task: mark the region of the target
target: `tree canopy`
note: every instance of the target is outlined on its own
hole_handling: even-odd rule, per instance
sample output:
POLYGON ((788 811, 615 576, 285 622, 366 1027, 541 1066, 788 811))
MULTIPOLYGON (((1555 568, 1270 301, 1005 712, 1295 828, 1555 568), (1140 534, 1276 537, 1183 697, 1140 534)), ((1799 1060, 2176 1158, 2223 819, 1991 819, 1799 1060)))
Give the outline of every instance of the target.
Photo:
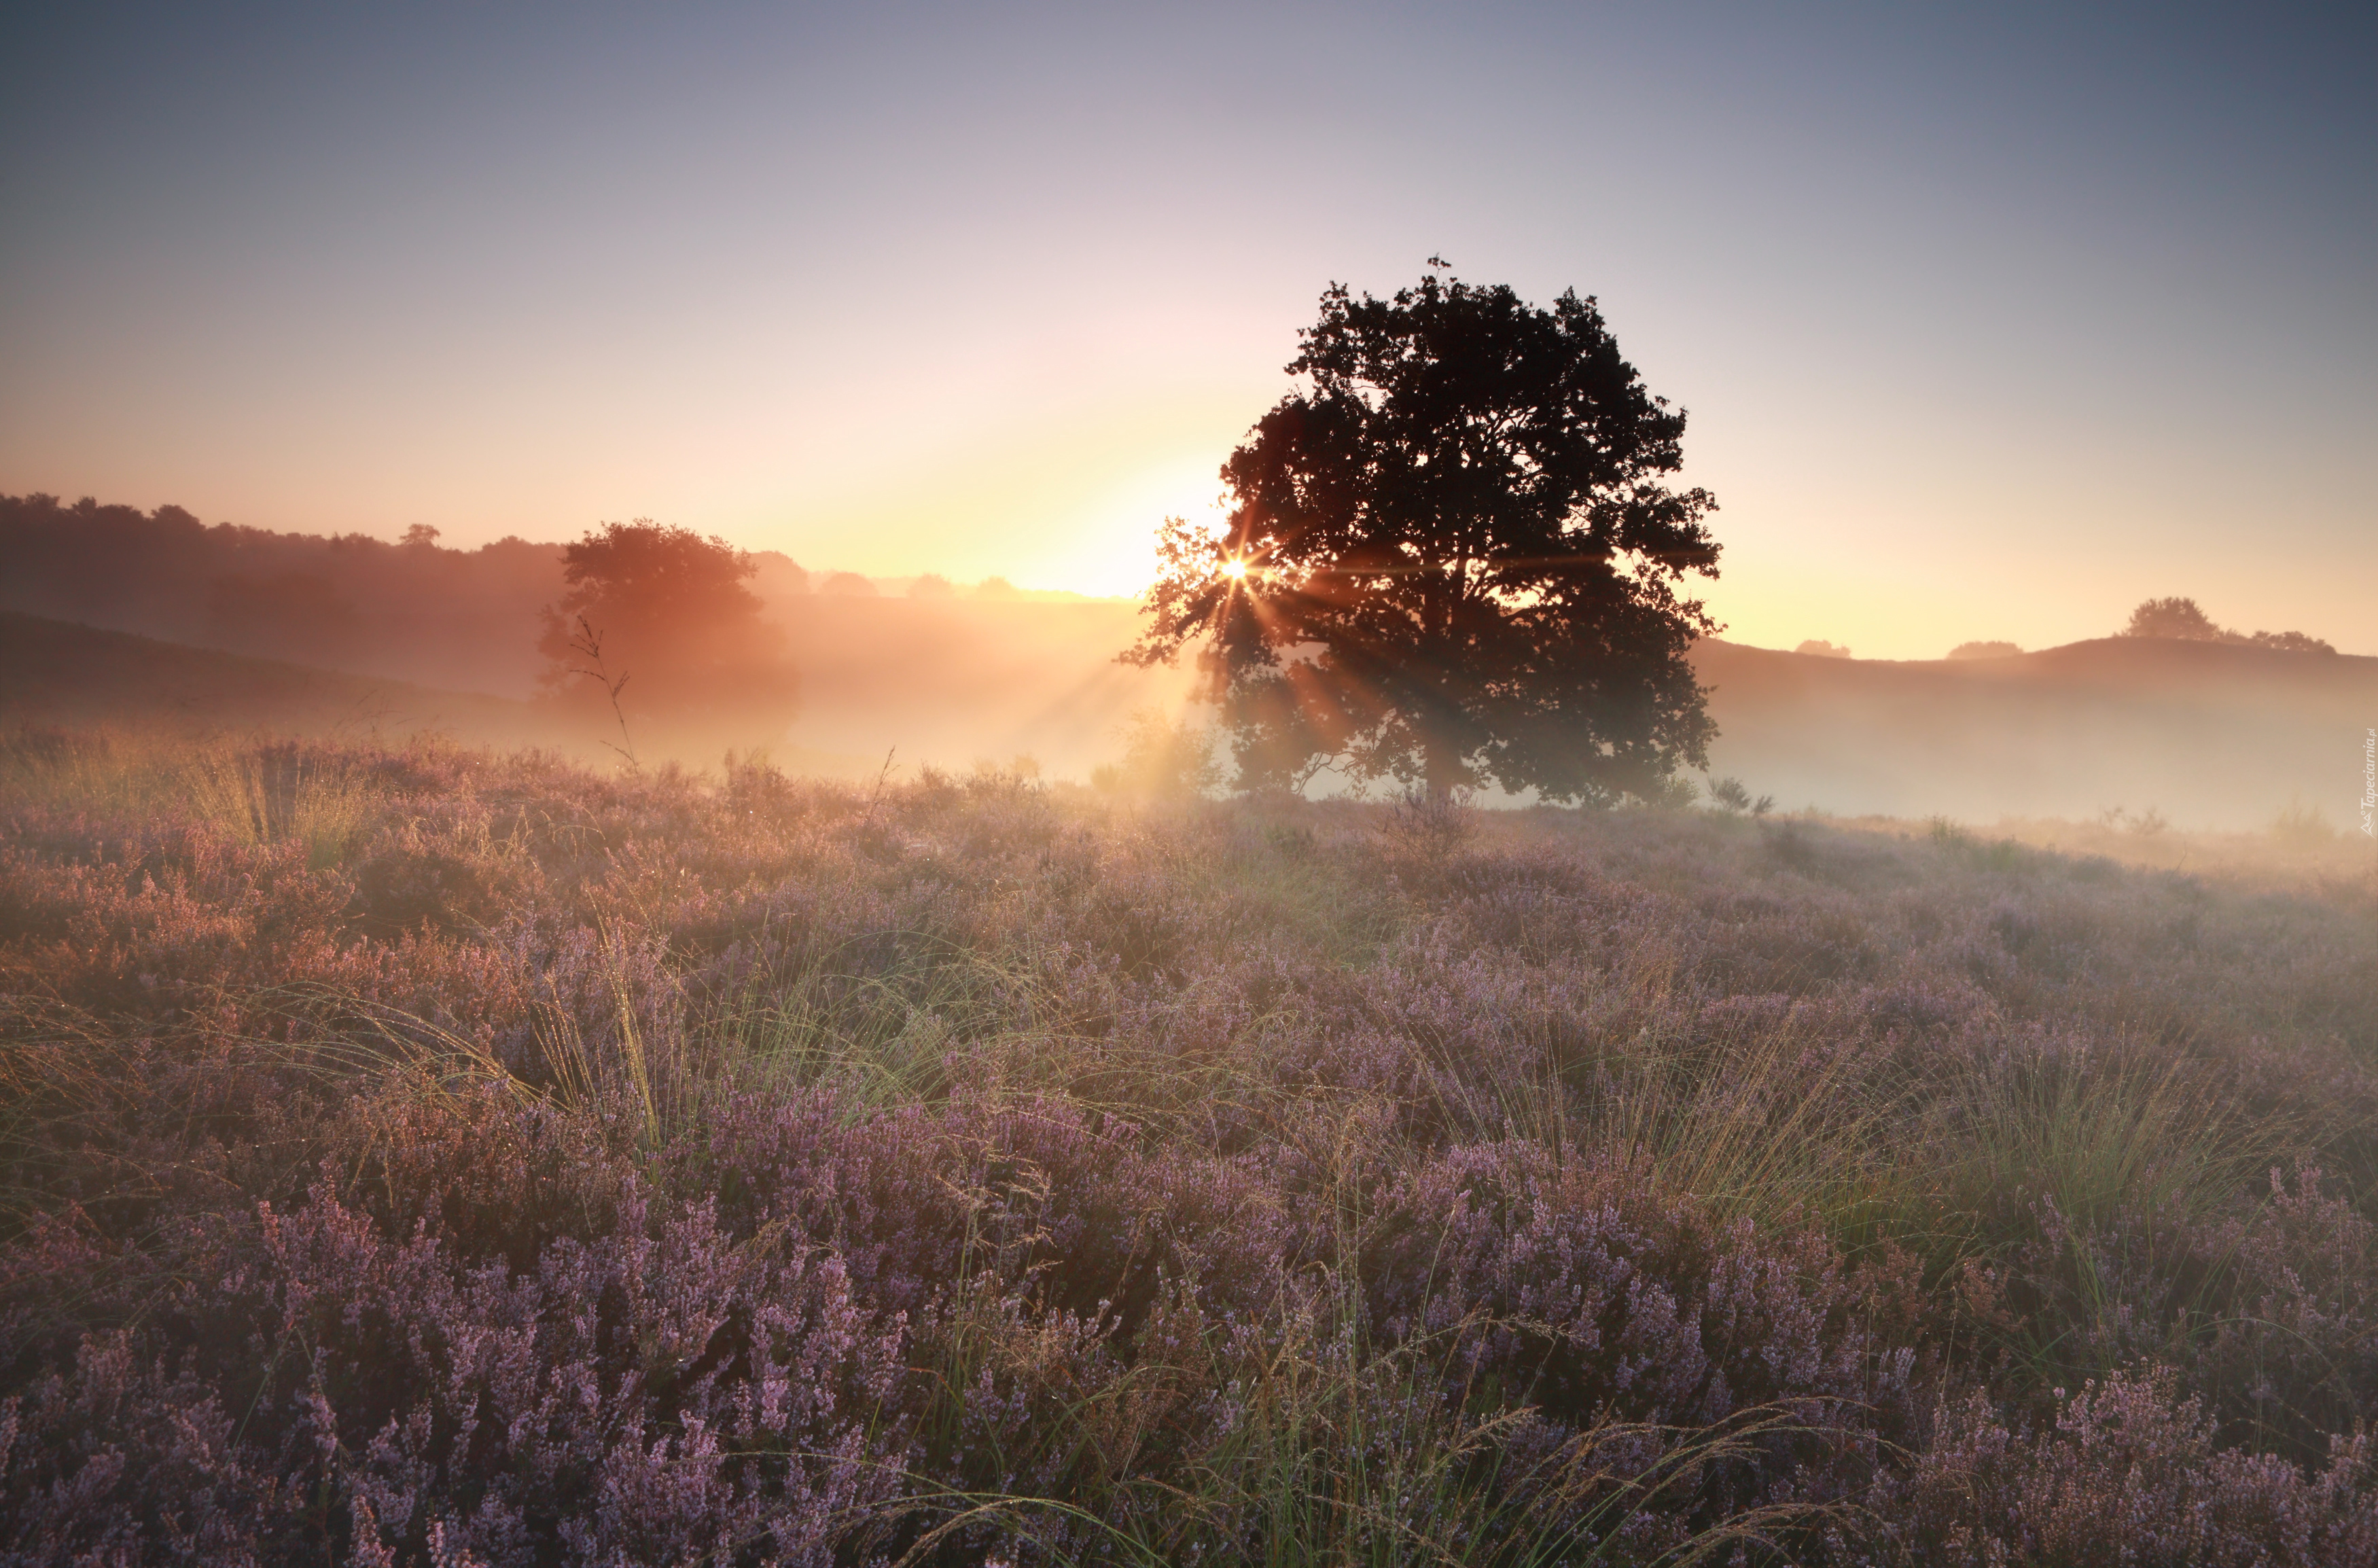
POLYGON ((799 677, 783 655, 784 632, 761 619, 762 601, 745 584, 759 569, 755 559, 719 539, 641 519, 594 529, 562 552, 565 592, 558 604, 546 607, 538 647, 547 663, 540 681, 550 698, 599 706, 604 691, 612 696, 622 725, 651 725, 667 732, 730 732, 738 739, 770 739, 794 716, 799 677))
POLYGON ((1480 783, 1567 802, 1650 794, 1681 765, 1703 766, 1713 728, 1686 652, 1717 624, 1677 587, 1687 571, 1714 576, 1719 549, 1701 521, 1716 506, 1706 490, 1673 488, 1687 416, 1650 392, 1620 353, 1593 299, 1565 292, 1549 310, 1529 306, 1508 286, 1476 287, 1433 273, 1385 301, 1332 285, 1287 373, 1303 382, 1264 416, 1222 467, 1229 519, 1219 535, 1168 518, 1159 539, 1162 571, 1143 605, 1150 620, 1126 661, 1168 662, 1195 642, 1232 732, 1243 785, 1301 784, 1321 765, 1424 785, 1433 795, 1480 783))
POLYGON ((2250 635, 2219 626, 2190 597, 2168 597, 2144 600, 2136 607, 2120 636, 2258 646, 2276 651, 2292 652, 2336 653, 2336 648, 2324 640, 2296 630, 2273 632, 2261 629, 2250 635))

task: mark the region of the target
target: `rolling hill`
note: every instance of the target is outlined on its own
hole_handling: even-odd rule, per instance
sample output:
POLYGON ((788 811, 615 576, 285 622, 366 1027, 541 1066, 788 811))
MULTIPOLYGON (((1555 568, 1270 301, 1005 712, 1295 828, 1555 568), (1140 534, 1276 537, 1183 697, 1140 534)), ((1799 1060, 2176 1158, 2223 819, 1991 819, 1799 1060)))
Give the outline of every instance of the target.
POLYGON ((1723 733, 1711 750, 1715 772, 1737 774, 1789 808, 1810 803, 1844 814, 2085 817, 2120 806, 2137 813, 2151 808, 2192 827, 2260 828, 2292 802, 2322 809, 2333 823, 2354 821, 2365 728, 2378 723, 2378 658, 2295 653, 2214 643, 2110 638, 1999 659, 1892 663, 1816 657, 1705 640, 1693 654, 1723 733))

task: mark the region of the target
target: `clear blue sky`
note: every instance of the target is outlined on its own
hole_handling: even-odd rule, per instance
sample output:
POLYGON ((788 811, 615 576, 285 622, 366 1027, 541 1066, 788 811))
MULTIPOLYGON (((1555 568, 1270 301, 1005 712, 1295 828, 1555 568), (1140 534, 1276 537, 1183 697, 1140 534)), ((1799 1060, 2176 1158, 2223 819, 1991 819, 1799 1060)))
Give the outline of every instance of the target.
POLYGON ((12 6, 0 24, 0 490, 84 494, 276 528, 566 538, 601 520, 650 515, 827 567, 1129 591, 1159 516, 1210 501, 1216 463, 1268 404, 1326 283, 1387 293, 1441 251, 1471 281, 1594 293, 1651 388, 1691 410, 1690 476, 1718 493, 1725 573, 1708 597, 1745 641, 1831 638, 1867 656, 1928 657, 1968 637, 2045 644, 2109 631, 2147 594, 2192 593, 2220 621, 2378 644, 2378 7, 960 6, 837 7, 12 6))

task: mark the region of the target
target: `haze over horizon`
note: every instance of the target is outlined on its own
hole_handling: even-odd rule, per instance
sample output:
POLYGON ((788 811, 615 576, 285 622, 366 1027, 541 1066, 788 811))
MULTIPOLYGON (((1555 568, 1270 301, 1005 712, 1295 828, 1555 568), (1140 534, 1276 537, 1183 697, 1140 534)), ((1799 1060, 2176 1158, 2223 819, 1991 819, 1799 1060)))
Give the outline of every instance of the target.
POLYGON ((1280 370, 1330 281, 1385 294, 1441 252, 1471 281, 1594 294, 1651 390, 1690 409, 1687 479, 1716 492, 1724 575, 1705 592, 1730 640, 1774 647, 1825 637, 1870 658, 1933 658, 1967 639, 2044 646, 2111 633, 2142 597, 2188 593, 2228 626, 2299 629, 2365 653, 2378 570, 2378 195, 2369 178, 2378 18, 2326 8, 2001 8, 1965 18, 1846 6, 1788 17, 1716 7, 1272 8, 789 11, 101 7, 11 12, 0 41, 0 490, 94 497, 286 531, 569 539, 601 520, 649 516, 824 568, 1131 593, 1147 580, 1156 521, 1210 502, 1219 461, 1288 386, 1280 370))

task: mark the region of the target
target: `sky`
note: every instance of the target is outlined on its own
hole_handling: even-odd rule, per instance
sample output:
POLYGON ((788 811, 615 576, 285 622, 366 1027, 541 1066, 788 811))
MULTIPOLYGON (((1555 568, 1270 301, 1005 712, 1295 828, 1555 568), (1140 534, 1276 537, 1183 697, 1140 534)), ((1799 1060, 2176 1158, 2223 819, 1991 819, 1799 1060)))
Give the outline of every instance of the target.
POLYGON ((1968 639, 2047 646, 2115 631, 2141 598, 2182 593, 2240 629, 2304 629, 2355 652, 2378 645, 2378 8, 2177 6, 13 6, 0 18, 0 492, 94 497, 286 531, 566 540, 604 521, 650 516, 828 569, 1133 593, 1163 515, 1212 516, 1219 461, 1290 385, 1282 370, 1329 282, 1383 294, 1417 281, 1429 256, 1535 301, 1589 293, 1651 389, 1689 411, 1685 479, 1715 492, 1722 575, 1700 590, 1734 640, 1771 647, 1822 637, 1867 657, 1930 658, 1968 639))

